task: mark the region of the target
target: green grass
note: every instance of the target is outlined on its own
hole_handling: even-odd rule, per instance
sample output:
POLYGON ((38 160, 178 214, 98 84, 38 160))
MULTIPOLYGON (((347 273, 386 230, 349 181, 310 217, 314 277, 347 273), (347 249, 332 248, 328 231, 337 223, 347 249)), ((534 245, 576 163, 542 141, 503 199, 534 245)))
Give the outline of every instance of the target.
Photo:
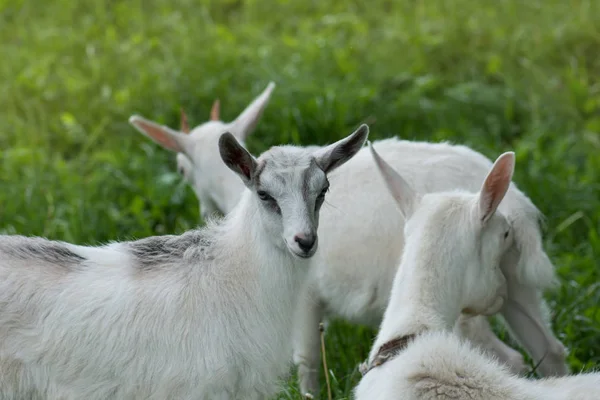
MULTIPOLYGON (((331 2, 309 0, 197 1, 121 0, 88 2, 0 0, 0 231, 45 237, 86 244, 185 231, 200 221, 196 198, 174 173, 174 157, 137 133, 126 121, 136 112, 176 127, 180 105, 187 110, 192 126, 207 120, 212 101, 219 96, 224 119, 233 118, 271 79, 279 84, 256 132, 249 140, 249 149, 256 153, 280 143, 323 144, 339 139, 365 120, 371 124, 371 140, 396 135, 406 139, 448 140, 469 145, 492 158, 509 149, 517 152, 516 182, 547 216, 546 249, 557 267, 562 286, 546 295, 554 312, 554 329, 570 350, 569 361, 574 371, 591 369, 600 364, 600 300, 598 259, 600 247, 600 2, 589 0, 501 0, 493 2, 458 0, 386 0, 331 2)), ((334 323, 326 339, 335 399, 346 399, 359 378, 354 366, 367 355, 373 331, 339 322, 334 323)), ((279 398, 298 399, 297 389, 292 385, 279 398)))

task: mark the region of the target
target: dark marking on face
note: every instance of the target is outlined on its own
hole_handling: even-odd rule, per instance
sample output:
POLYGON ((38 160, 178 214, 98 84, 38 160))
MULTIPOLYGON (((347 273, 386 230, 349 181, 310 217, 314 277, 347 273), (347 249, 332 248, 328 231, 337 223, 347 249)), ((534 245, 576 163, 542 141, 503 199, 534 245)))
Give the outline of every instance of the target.
POLYGON ((307 201, 310 193, 309 182, 313 168, 316 166, 316 161, 313 157, 308 168, 307 168, 303 171, 302 182, 302 192, 303 198, 306 202, 307 201))
POLYGON ((256 187, 259 187, 260 185, 260 176, 261 174, 264 170, 267 164, 267 160, 263 160, 258 166, 256 170, 255 174, 253 178, 256 187))
POLYGON ((169 235, 149 237, 128 243, 130 251, 135 259, 138 269, 145 272, 155 270, 159 270, 164 267, 183 262, 208 260, 212 258, 209 251, 213 242, 212 236, 201 230, 193 230, 180 235, 169 235))
POLYGON ((261 204, 266 207, 270 210, 280 215, 281 215, 281 210, 277 202, 278 201, 265 191, 258 187, 256 193, 259 198, 261 204))
POLYGON ((0 243, 0 252, 19 260, 35 262, 36 260, 46 262, 70 271, 75 266, 80 264, 86 260, 86 258, 74 252, 67 247, 67 244, 59 241, 52 241, 42 238, 32 238, 18 236, 8 239, 4 238, 0 243))
MULTIPOLYGON (((319 168, 316 159, 311 160, 311 167, 304 171, 303 182, 303 197, 305 201, 307 201, 310 193, 309 183, 309 179, 311 175, 311 172, 313 167, 319 168)), ((325 176, 325 185, 321 189, 315 201, 315 210, 318 210, 324 202, 325 197, 324 193, 328 190, 329 186, 329 180, 325 176)))
POLYGON ((328 179, 326 182, 326 186, 323 188, 321 192, 318 196, 316 202, 316 207, 314 208, 318 209, 321 207, 325 200, 326 191, 327 193, 329 190, 330 185, 328 179))
POLYGON ((272 200, 265 201, 262 203, 272 211, 280 215, 281 215, 281 210, 276 200, 272 199, 272 200))

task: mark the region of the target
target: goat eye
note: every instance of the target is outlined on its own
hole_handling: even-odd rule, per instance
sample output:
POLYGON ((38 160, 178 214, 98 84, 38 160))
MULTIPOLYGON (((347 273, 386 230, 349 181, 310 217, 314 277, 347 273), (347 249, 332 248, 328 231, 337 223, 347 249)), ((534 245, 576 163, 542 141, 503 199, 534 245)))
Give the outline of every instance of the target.
POLYGON ((183 167, 179 167, 181 168, 178 168, 178 172, 180 175, 184 175, 184 171, 183 167))
POLYGON ((319 195, 319 197, 323 198, 323 196, 324 198, 329 189, 329 186, 327 186, 327 187, 323 189, 319 195))
POLYGON ((266 201, 273 200, 272 196, 271 196, 267 193, 264 191, 258 191, 257 194, 259 198, 263 201, 266 201))
POLYGON ((509 235, 509 231, 506 231, 504 234, 504 239, 506 239, 509 235))

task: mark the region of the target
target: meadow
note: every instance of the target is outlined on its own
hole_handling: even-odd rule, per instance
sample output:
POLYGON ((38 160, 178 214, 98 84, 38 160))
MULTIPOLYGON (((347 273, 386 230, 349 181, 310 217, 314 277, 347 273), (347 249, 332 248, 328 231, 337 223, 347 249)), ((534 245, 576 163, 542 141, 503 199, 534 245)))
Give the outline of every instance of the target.
MULTIPOLYGON (((556 266, 561 285, 545 294, 553 313, 553 329, 569 349, 568 360, 573 372, 600 367, 600 221, 600 2, 591 0, 548 0, 477 2, 462 0, 384 0, 332 2, 309 0, 179 0, 99 0, 95 2, 0 0, 0 233, 34 235, 90 245, 160 234, 180 233, 201 223, 196 197, 175 172, 175 157, 139 134, 127 121, 134 112, 174 127, 179 127, 179 109, 184 106, 192 127, 207 120, 213 99, 220 98, 222 119, 232 119, 272 80, 278 84, 260 123, 247 144, 255 155, 278 143, 327 144, 346 135, 364 121, 371 126, 370 140, 392 136, 413 140, 449 141, 468 145, 493 159, 504 151, 515 150, 517 159, 514 180, 546 216, 545 247, 556 266)), ((360 376, 355 367, 368 354, 374 330, 335 321, 327 333, 327 360, 335 399, 347 399, 360 376)), ((293 375, 279 399, 300 399, 293 375)), ((499 323, 494 325, 501 337, 514 346, 499 323)))

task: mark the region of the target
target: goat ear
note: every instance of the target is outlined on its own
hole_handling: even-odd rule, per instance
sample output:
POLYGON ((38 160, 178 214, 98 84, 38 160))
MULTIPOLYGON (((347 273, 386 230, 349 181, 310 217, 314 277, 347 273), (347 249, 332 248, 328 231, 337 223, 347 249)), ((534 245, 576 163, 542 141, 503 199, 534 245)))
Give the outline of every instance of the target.
POLYGON ((211 108, 210 116, 210 120, 213 121, 219 121, 220 119, 220 100, 218 99, 216 99, 213 104, 211 108))
POLYGON ((419 197, 412 187, 377 153, 371 143, 369 142, 369 147, 378 169, 385 182, 388 189, 394 198, 399 207, 399 208, 405 219, 408 219, 413 213, 419 200, 419 197))
POLYGON ((140 132, 164 148, 176 152, 180 152, 188 154, 188 151, 192 144, 190 138, 186 135, 180 132, 178 132, 166 126, 161 126, 138 115, 134 115, 129 118, 129 123, 133 126, 140 132))
POLYGON ((357 130, 347 137, 318 150, 313 154, 320 168, 327 174, 329 173, 349 160, 362 148, 368 136, 369 130, 368 126, 366 124, 362 124, 357 130))
POLYGON ((187 116, 185 113, 183 108, 181 106, 180 111, 180 131, 189 135, 190 131, 188 123, 187 116))
POLYGON ((498 157, 487 176, 480 191, 479 204, 479 215, 483 225, 490 219, 503 199, 510 185, 515 165, 515 156, 514 152, 507 152, 498 157))
POLYGON ((253 176, 257 166, 257 163, 253 156, 244 148, 230 132, 226 132, 220 136, 219 143, 219 149, 222 160, 232 171, 239 175, 246 186, 249 187, 253 176))
POLYGON ((235 132, 237 139, 243 142, 247 137, 255 128, 270 98, 272 92, 276 86, 274 82, 270 82, 263 92, 252 101, 246 108, 232 123, 232 130, 235 132))

